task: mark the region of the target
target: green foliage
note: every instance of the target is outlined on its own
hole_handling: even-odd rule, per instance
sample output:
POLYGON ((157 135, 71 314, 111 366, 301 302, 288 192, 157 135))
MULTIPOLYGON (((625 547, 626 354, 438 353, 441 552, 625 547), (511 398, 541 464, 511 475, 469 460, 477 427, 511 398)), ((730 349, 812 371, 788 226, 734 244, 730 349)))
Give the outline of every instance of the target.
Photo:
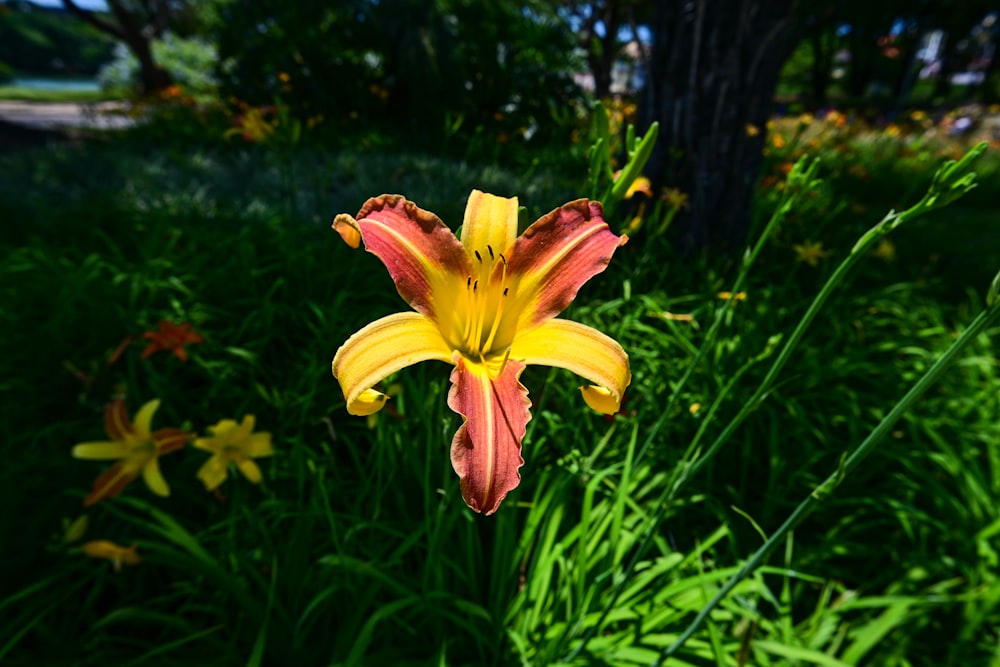
POLYGON ((5 8, 0 25, 0 61, 18 71, 35 74, 60 75, 95 75, 100 66, 111 58, 113 42, 95 29, 73 18, 36 9, 23 10, 16 4, 5 8))
MULTIPOLYGON (((174 81, 193 94, 203 94, 214 93, 216 86, 214 71, 217 61, 215 46, 198 37, 181 37, 173 33, 167 33, 160 38, 152 40, 151 48, 155 62, 170 74, 174 81)), ((113 60, 100 69, 99 78, 104 88, 118 90, 136 90, 140 87, 139 64, 135 57, 123 43, 116 46, 113 60)))
MULTIPOLYGON (((328 362, 348 334, 402 305, 382 267, 368 253, 350 251, 328 227, 333 213, 354 212, 369 195, 398 191, 455 225, 471 187, 520 196, 531 218, 581 194, 583 179, 545 171, 513 171, 411 153, 319 149, 289 122, 286 145, 218 143, 210 149, 138 132, 120 140, 0 156, 0 219, 19 221, 0 232, 0 425, 4 455, 0 488, 0 568, 19 576, 0 578, 0 663, 15 665, 179 664, 649 665, 795 509, 970 325, 998 262, 990 243, 999 163, 989 151, 977 163, 981 185, 953 205, 892 230, 896 256, 850 251, 886 208, 904 211, 930 186, 962 184, 963 172, 935 182, 942 147, 926 143, 927 159, 892 148, 887 138, 853 137, 848 150, 822 149, 820 161, 774 152, 769 169, 794 157, 788 185, 762 187, 754 247, 742 258, 709 262, 679 257, 663 237, 644 231, 619 250, 601 280, 585 286, 568 315, 615 336, 631 354, 633 381, 621 413, 609 419, 585 411, 570 374, 531 366, 524 374, 533 403, 520 485, 495 517, 476 517, 463 506, 446 447, 459 419, 446 408, 442 366, 428 364, 397 373, 392 407, 371 422, 348 416, 328 362), (211 496, 194 477, 206 454, 191 448, 163 458, 172 497, 156 498, 136 480, 122 497, 92 507, 84 536, 65 537, 101 464, 70 458, 73 443, 102 439, 101 406, 122 390, 131 409, 156 396, 164 401, 154 424, 202 431, 217 420, 252 413, 276 443, 259 488, 233 477, 211 496), (186 364, 163 352, 143 360, 140 339, 109 365, 109 352, 164 319, 189 322, 205 337, 186 364), (137 544, 143 563, 118 572, 78 552, 89 538, 137 544), (988 280, 938 270, 930 251, 992 265, 988 280), (832 254, 813 265, 796 259, 795 243, 819 239, 832 254), (821 293, 842 258, 853 263, 851 279, 821 293), (812 323, 796 348, 796 324, 811 311, 812 323), (865 164, 869 181, 851 175, 856 163, 865 164), (817 293, 826 294, 822 310, 809 309, 817 293)), ((1000 503, 1000 385, 989 331, 966 337, 969 347, 869 456, 759 568, 735 585, 670 665, 978 665, 994 657, 1000 624, 1000 503)))
POLYGON ((567 140, 577 121, 575 109, 581 95, 570 77, 573 60, 573 36, 558 13, 548 3, 474 2, 467 0, 391 0, 375 3, 306 3, 239 1, 227 6, 218 36, 223 94, 253 104, 268 104, 280 96, 299 117, 321 115, 338 128, 394 128, 396 142, 419 147, 442 146, 466 159, 492 158, 507 145, 548 145, 567 140))

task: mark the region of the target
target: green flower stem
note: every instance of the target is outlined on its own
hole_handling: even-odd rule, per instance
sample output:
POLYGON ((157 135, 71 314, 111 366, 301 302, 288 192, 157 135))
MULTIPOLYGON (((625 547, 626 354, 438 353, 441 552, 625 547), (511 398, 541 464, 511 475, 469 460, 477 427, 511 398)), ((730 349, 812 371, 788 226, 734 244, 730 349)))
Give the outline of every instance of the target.
POLYGON ((693 635, 709 616, 713 609, 749 574, 754 571, 775 547, 824 499, 874 450, 900 419, 958 358, 961 353, 1000 315, 1000 301, 994 301, 993 305, 988 306, 920 379, 870 434, 841 464, 832 474, 802 501, 775 533, 760 547, 701 610, 693 621, 677 640, 663 651, 653 667, 660 665, 664 659, 674 654, 693 635))

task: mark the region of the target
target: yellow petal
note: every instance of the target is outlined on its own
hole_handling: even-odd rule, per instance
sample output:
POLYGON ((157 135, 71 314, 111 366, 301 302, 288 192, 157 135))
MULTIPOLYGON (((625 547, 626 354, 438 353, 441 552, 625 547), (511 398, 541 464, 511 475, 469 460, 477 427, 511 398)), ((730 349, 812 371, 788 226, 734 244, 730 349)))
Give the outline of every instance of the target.
POLYGON ((259 468, 255 462, 248 458, 244 458, 235 462, 237 466, 243 474, 251 483, 258 484, 262 481, 262 474, 259 468))
POLYGON ((271 456, 274 452, 272 447, 271 434, 266 432, 259 432, 251 435, 247 440, 243 450, 246 456, 255 458, 271 456))
POLYGON ((518 336, 511 347, 510 358, 522 360, 527 364, 554 366, 568 369, 598 386, 582 388, 584 399, 591 408, 606 414, 612 414, 618 411, 623 393, 631 379, 627 354, 616 341, 591 327, 567 320, 555 318, 548 321, 536 328, 518 336))
POLYGON ((197 474, 198 479, 204 483, 207 491, 212 491, 218 487, 227 478, 228 474, 227 468, 228 464, 226 459, 219 454, 208 459, 199 470, 197 474))
POLYGON ((143 466, 142 471, 144 480, 149 489, 157 495, 165 497, 169 495, 169 488, 160 471, 157 457, 153 457, 143 466))
POLYGON ((620 402, 609 389, 602 387, 590 385, 592 386, 581 386, 580 390, 585 401, 589 407, 596 411, 606 414, 613 414, 619 411, 620 406, 620 402))
POLYGON ((235 443, 241 443, 250 437, 255 425, 255 415, 249 414, 244 416, 233 437, 232 441, 235 443))
POLYGON ((72 449, 72 457, 83 459, 102 460, 120 459, 128 456, 128 450, 124 442, 89 442, 78 444, 72 449))
POLYGON ((461 233, 461 242, 471 256, 475 250, 482 252, 489 246, 498 253, 505 253, 517 237, 518 198, 503 198, 477 190, 473 190, 467 202, 461 233))
POLYGON ((358 248, 361 242, 362 237, 358 223, 352 216, 345 214, 338 214, 335 218, 332 227, 351 248, 358 248))
POLYGON ((333 361, 333 373, 340 383, 346 400, 349 413, 362 416, 374 413, 384 405, 384 397, 369 389, 390 374, 420 361, 437 360, 451 362, 452 352, 434 322, 420 313, 407 312, 390 315, 371 323, 350 337, 339 349, 333 361))
POLYGON ((224 436, 237 429, 238 428, 237 421, 230 419, 223 419, 213 426, 208 427, 208 431, 214 436, 224 436))
POLYGON ((138 412, 134 420, 134 430, 136 435, 143 440, 149 440, 151 437, 151 424, 153 415, 157 410, 160 404, 160 399, 155 399, 143 405, 138 412))

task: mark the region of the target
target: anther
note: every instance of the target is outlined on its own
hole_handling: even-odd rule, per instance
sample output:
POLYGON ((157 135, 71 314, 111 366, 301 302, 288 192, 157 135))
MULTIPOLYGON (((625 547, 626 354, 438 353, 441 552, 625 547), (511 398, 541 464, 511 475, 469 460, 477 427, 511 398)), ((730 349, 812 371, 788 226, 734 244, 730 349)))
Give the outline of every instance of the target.
POLYGON ((502 253, 498 253, 499 256, 505 266, 507 265, 507 261, 505 257, 502 253))
POLYGON ((508 295, 509 289, 508 287, 505 287, 503 291, 503 296, 505 297, 508 295))
POLYGON ((479 252, 480 251, 474 251, 474 253, 477 259, 481 264, 482 262, 482 258, 479 252))
POLYGON ((477 290, 478 286, 478 280, 476 280, 473 284, 472 289, 474 293, 477 290))
POLYGON ((467 278, 467 288, 468 290, 471 286, 471 283, 472 281, 471 276, 467 278))
POLYGON ((494 253, 491 246, 487 244, 487 249, 489 253, 491 261, 495 259, 494 254, 494 253))

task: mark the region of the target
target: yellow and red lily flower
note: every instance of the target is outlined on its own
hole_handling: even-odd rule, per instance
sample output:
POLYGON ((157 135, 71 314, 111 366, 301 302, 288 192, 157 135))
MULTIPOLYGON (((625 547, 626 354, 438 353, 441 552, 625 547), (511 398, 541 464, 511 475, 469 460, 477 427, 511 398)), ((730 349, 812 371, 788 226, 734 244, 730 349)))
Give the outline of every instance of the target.
POLYGON ((473 190, 467 204, 460 239, 437 217, 396 194, 369 199, 355 217, 341 213, 332 226, 354 249, 361 244, 385 264, 402 298, 416 311, 392 314, 367 325, 344 342, 333 360, 333 373, 340 383, 351 415, 370 415, 382 408, 387 397, 373 387, 388 375, 420 361, 437 360, 454 365, 447 405, 464 419, 453 439, 450 453, 465 502, 475 511, 491 514, 520 480, 521 442, 530 418, 528 392, 518 379, 527 364, 564 367, 594 384, 580 387, 586 404, 604 414, 616 414, 631 378, 627 354, 615 340, 588 326, 554 317, 567 307, 585 282, 606 268, 615 250, 628 239, 610 232, 599 203, 580 198, 547 213, 517 237, 518 201, 473 190))
POLYGON ((145 331, 143 338, 150 341, 140 356, 144 359, 159 351, 169 351, 182 361, 188 361, 188 354, 185 346, 189 344, 199 344, 204 342, 204 338, 192 329, 190 323, 175 324, 169 321, 160 321, 157 330, 145 331))
POLYGON ((121 459, 96 479, 90 494, 84 500, 84 506, 89 506, 101 500, 119 495, 125 486, 142 474, 148 487, 157 495, 169 496, 169 488, 159 469, 159 457, 182 448, 194 436, 179 429, 169 428, 151 431, 151 420, 161 401, 155 400, 145 403, 136 415, 135 424, 131 422, 122 399, 115 399, 105 407, 104 422, 110 441, 80 443, 73 448, 72 454, 75 458, 100 460, 121 459))

